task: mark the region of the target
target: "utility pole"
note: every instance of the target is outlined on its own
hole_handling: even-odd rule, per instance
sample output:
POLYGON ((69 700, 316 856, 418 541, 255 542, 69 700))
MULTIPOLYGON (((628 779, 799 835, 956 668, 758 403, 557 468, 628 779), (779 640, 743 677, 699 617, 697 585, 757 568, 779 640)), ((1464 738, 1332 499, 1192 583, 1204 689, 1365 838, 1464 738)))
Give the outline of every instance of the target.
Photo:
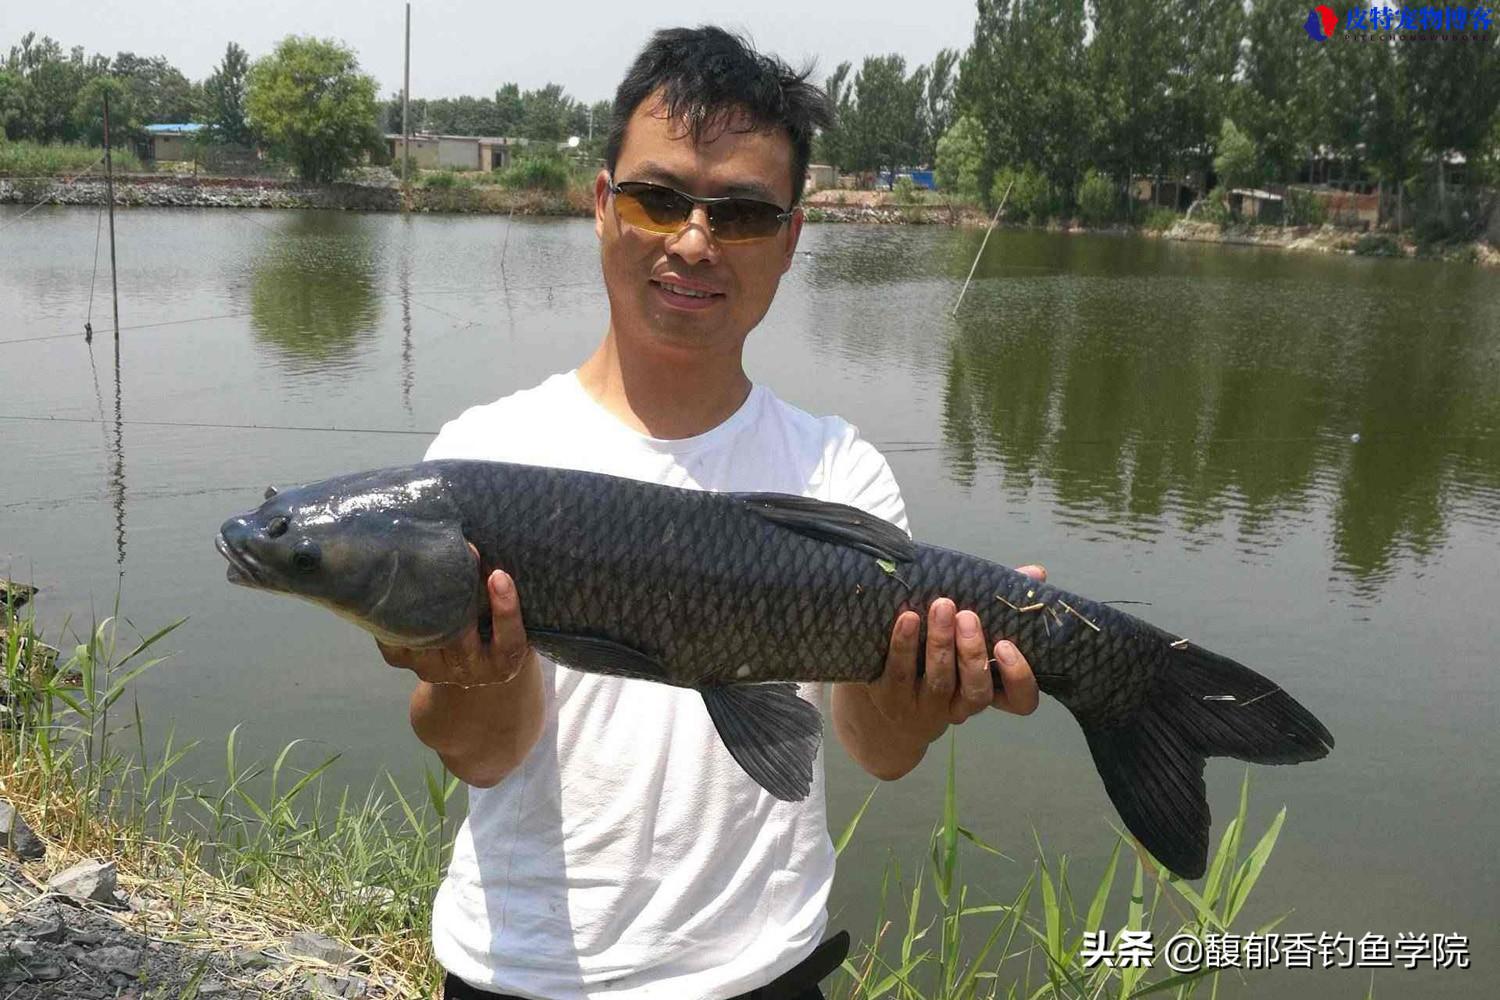
POLYGON ((410 53, 411 10, 409 1, 405 6, 405 46, 404 75, 402 97, 402 168, 401 172, 403 212, 409 210, 409 189, 408 184, 410 131, 409 126, 410 53))
POLYGON ((591 150, 592 148, 594 117, 594 108, 592 104, 588 107, 588 138, 590 145, 591 150))
POLYGON ((116 345, 116 355, 118 359, 119 326, 114 211, 113 180, 110 135, 110 122, 108 89, 103 90, 104 139, 110 240, 110 251, 114 328, 114 337, 116 345))

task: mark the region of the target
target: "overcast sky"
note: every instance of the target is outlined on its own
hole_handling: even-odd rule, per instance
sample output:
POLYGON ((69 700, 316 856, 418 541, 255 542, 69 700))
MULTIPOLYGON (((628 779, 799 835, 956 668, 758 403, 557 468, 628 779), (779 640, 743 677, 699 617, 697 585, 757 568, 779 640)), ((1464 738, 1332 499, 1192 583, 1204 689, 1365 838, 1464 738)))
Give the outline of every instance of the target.
MULTIPOLYGON (((412 97, 490 96, 499 84, 515 80, 526 90, 557 81, 575 98, 588 101, 610 98, 631 59, 657 27, 711 23, 748 33, 759 48, 797 64, 815 58, 819 83, 844 59, 858 64, 865 55, 899 52, 912 65, 929 62, 940 47, 966 48, 972 37, 974 0, 928 0, 923 3, 858 0, 703 0, 682 14, 642 0, 536 0, 521 3, 478 0, 428 0, 412 3, 412 97)), ((232 39, 258 58, 287 33, 339 38, 356 50, 363 68, 377 79, 382 97, 401 87, 404 4, 393 0, 192 0, 46 0, 39 4, 0 0, 0 47, 7 51, 27 30, 54 37, 67 48, 81 44, 88 53, 162 55, 193 80, 208 76, 232 39)))

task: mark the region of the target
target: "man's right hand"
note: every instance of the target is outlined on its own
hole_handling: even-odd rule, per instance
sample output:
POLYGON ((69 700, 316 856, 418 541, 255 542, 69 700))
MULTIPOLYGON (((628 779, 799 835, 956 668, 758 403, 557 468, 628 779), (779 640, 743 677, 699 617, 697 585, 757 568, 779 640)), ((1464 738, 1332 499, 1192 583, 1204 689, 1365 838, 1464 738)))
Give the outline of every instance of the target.
MULTIPOLYGON (((457 639, 445 646, 422 649, 393 646, 377 641, 377 646, 389 666, 411 670, 424 682, 438 685, 449 684, 464 687, 506 683, 518 675, 535 657, 525 634, 518 595, 510 577, 501 570, 494 570, 484 583, 491 615, 491 635, 488 640, 481 636, 477 623, 472 625, 457 639)), ((477 565, 480 561, 477 549, 468 543, 477 565)))
POLYGON ((526 638, 517 591, 508 574, 496 569, 485 582, 493 627, 489 639, 482 637, 476 623, 449 645, 425 650, 376 644, 389 666, 411 670, 421 679, 410 697, 409 720, 419 740, 436 751, 450 771, 467 783, 479 787, 491 787, 519 766, 539 738, 544 724, 545 703, 539 661, 526 638))

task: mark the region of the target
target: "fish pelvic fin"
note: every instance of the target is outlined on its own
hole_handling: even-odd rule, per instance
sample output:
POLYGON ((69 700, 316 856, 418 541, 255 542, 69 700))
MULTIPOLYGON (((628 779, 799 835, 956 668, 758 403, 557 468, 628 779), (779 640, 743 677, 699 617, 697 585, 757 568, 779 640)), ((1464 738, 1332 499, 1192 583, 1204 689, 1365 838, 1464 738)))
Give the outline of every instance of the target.
POLYGON ((715 685, 701 689, 705 705, 725 746, 746 773, 774 797, 788 802, 805 800, 811 789, 815 759, 822 737, 822 720, 818 709, 798 696, 796 685, 789 683, 715 685))
POLYGON ((1210 819, 1203 774, 1207 756, 1226 756, 1258 764, 1290 764, 1322 758, 1331 750, 1335 739, 1317 718, 1272 681, 1230 659, 1180 642, 1171 643, 1151 694, 1132 717, 1105 728, 1080 720, 1106 791, 1128 829, 1157 860, 1182 878, 1200 878, 1206 870, 1210 819))

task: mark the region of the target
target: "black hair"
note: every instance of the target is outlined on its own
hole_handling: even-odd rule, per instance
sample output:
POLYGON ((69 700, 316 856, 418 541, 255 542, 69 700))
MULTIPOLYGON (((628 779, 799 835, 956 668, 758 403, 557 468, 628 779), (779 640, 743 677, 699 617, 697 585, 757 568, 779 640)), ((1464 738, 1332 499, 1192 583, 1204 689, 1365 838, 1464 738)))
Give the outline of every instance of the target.
POLYGON ((785 129, 793 148, 792 178, 793 205, 802 197, 814 130, 832 125, 832 108, 824 91, 808 81, 812 66, 797 72, 777 58, 757 53, 747 40, 712 25, 694 29, 678 28, 657 31, 638 56, 616 92, 605 153, 606 166, 614 173, 629 122, 642 102, 661 92, 657 107, 670 120, 684 121, 694 142, 710 141, 733 125, 737 112, 748 115, 750 131, 785 129))

